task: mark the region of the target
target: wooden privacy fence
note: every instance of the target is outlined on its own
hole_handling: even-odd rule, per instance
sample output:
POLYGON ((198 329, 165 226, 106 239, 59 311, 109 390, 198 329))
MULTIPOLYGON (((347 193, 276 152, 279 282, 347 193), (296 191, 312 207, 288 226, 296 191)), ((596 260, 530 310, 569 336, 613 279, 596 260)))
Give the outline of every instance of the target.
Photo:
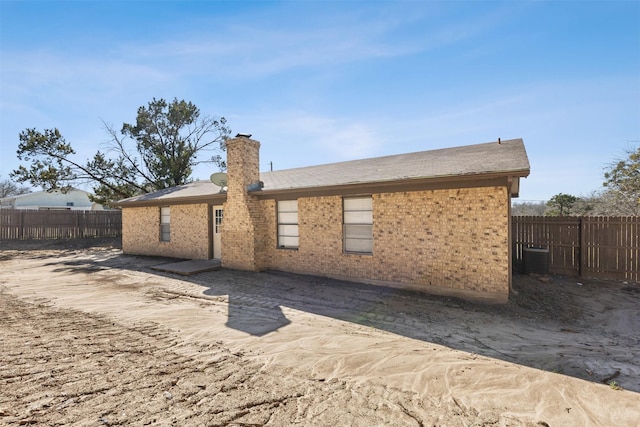
POLYGON ((556 274, 635 281, 640 281, 640 217, 555 217, 533 216, 513 216, 512 221, 514 261, 518 267, 522 265, 524 248, 538 247, 548 249, 549 253, 549 272, 556 274))
POLYGON ((30 210, 0 209, 0 240, 52 239, 84 238, 95 237, 116 237, 121 236, 122 224, 122 218, 121 211, 44 210, 30 210))

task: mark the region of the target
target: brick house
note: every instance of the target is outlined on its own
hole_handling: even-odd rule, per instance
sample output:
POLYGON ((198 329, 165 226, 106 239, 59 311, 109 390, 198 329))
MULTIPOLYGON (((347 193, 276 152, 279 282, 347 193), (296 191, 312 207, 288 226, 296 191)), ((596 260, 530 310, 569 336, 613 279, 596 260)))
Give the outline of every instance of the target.
POLYGON ((511 285, 510 200, 518 195, 520 178, 528 176, 530 168, 523 141, 518 139, 263 173, 259 171, 259 143, 247 136, 239 135, 227 141, 227 185, 224 189, 208 181, 200 181, 119 201, 123 211, 123 252, 129 254, 155 255, 192 259, 220 258, 223 267, 252 271, 279 270, 420 290, 426 292, 499 302, 507 301, 511 285))

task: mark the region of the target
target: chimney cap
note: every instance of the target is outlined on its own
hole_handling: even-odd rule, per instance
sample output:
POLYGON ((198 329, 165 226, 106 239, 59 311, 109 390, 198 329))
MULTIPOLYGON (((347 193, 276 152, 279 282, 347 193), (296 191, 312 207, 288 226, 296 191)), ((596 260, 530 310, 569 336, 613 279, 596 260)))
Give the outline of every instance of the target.
POLYGON ((253 135, 246 133, 238 133, 236 136, 236 138, 240 138, 241 137, 245 138, 249 138, 253 135))

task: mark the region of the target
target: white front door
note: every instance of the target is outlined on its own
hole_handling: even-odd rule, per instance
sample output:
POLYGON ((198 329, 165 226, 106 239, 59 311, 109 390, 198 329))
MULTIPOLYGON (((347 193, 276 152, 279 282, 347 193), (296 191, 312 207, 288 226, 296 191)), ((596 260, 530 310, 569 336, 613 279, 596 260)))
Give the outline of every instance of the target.
POLYGON ((223 211, 223 206, 213 206, 213 220, 214 218, 213 227, 213 255, 214 259, 221 259, 221 235, 222 231, 223 211))

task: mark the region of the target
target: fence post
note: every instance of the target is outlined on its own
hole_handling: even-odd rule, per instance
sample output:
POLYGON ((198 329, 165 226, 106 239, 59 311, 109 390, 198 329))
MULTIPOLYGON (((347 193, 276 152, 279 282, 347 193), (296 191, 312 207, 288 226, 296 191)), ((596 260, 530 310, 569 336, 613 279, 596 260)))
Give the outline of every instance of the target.
POLYGON ((20 211, 18 218, 18 240, 22 240, 24 235, 24 211, 20 211))
POLYGON ((80 238, 84 238, 85 236, 84 224, 85 222, 83 217, 84 211, 76 211, 77 213, 77 218, 78 234, 80 238))
POLYGON ((584 231, 585 225, 585 217, 579 217, 579 248, 578 248, 580 256, 579 257, 578 271, 579 277, 583 277, 583 267, 587 262, 586 260, 587 256, 585 248, 585 229, 584 231))

